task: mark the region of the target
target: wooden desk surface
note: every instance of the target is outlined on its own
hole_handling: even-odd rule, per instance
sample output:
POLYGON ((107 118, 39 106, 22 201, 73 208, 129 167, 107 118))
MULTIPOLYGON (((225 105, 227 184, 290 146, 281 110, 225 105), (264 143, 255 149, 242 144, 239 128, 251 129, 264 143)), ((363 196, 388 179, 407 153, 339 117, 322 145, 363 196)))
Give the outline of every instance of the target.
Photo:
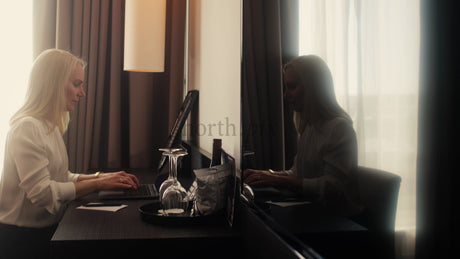
MULTIPOLYGON (((239 258, 253 248, 254 240, 248 237, 254 235, 253 231, 260 231, 261 228, 256 229, 250 224, 246 224, 247 218, 242 220, 241 225, 244 229, 230 228, 223 219, 223 224, 199 225, 183 225, 179 226, 152 224, 142 220, 138 208, 142 205, 152 201, 146 200, 125 200, 120 202, 129 206, 117 212, 107 212, 75 209, 80 205, 97 200, 97 194, 92 194, 70 203, 51 241, 51 252, 52 258, 131 258, 138 255, 162 258, 239 258)), ((277 221, 283 227, 298 237, 308 245, 324 255, 331 255, 330 250, 335 251, 341 255, 346 254, 356 255, 357 246, 361 246, 366 238, 366 229, 344 218, 335 218, 314 217, 313 212, 304 207, 282 208, 273 206, 267 215, 277 221)), ((154 182, 154 174, 147 172, 135 172, 140 181, 145 183, 154 182)), ((271 247, 284 246, 281 242, 269 242, 271 247)), ((265 231, 257 235, 266 235, 265 231)))
MULTIPOLYGON (((193 254, 206 257, 214 250, 234 245, 239 243, 239 232, 229 227, 223 219, 222 224, 198 225, 185 225, 177 226, 152 224, 142 220, 138 208, 142 205, 153 201, 150 200, 124 200, 119 202, 129 206, 117 212, 98 211, 75 209, 79 206, 88 202, 97 200, 97 194, 92 194, 70 203, 51 241, 51 253, 54 258, 95 258, 102 254, 106 257, 112 257, 119 258, 127 256, 131 257, 136 254, 143 255, 155 251, 156 255, 173 258, 193 254)), ((144 173, 135 173, 142 182, 153 182, 153 179, 144 173)), ((235 250, 228 255, 237 256, 239 251, 235 250)))
POLYGON ((232 237, 236 236, 236 232, 222 221, 223 224, 215 225, 191 225, 173 226, 153 224, 143 221, 138 210, 139 206, 150 202, 147 200, 125 200, 120 202, 129 206, 117 212, 96 211, 77 209, 75 208, 91 200, 79 200, 70 204, 53 237, 51 242, 65 241, 88 240, 139 239, 169 239, 214 237, 218 236, 223 237, 232 237))

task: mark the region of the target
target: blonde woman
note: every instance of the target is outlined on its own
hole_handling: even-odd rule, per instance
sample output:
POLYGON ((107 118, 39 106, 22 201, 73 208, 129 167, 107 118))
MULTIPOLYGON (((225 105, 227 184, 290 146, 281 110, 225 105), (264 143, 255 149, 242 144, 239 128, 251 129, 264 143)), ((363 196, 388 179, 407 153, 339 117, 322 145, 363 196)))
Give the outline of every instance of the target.
POLYGON ((34 258, 47 257, 48 242, 69 201, 87 194, 100 190, 127 188, 137 188, 139 183, 136 177, 123 171, 111 173, 98 173, 94 175, 84 174, 73 174, 68 169, 68 160, 67 153, 62 136, 67 129, 69 121, 69 112, 73 110, 80 99, 86 96, 83 88, 85 77, 85 62, 65 50, 51 49, 43 52, 36 58, 30 74, 28 90, 24 104, 11 118, 10 127, 5 146, 4 166, 0 180, 0 253, 7 258, 22 258, 30 255, 34 258))
POLYGON ((348 115, 339 105, 336 100, 331 72, 325 62, 317 56, 311 55, 297 57, 290 61, 284 68, 284 86, 285 90, 284 97, 294 109, 294 122, 298 135, 298 149, 294 164, 291 170, 281 172, 247 169, 244 173, 244 181, 251 186, 271 186, 289 189, 293 191, 303 198, 320 204, 335 213, 343 215, 356 215, 363 209, 359 201, 354 174, 357 167, 357 142, 351 119, 348 115))

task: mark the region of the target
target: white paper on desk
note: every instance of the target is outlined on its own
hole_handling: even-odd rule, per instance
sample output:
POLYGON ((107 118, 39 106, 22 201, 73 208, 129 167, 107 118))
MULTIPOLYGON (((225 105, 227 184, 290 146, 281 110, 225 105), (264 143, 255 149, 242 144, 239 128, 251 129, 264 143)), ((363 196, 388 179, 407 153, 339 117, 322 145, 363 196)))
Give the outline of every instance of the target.
POLYGON ((306 201, 286 201, 280 202, 266 201, 265 203, 274 205, 282 207, 298 206, 299 205, 309 204, 312 202, 306 201))
POLYGON ((87 207, 82 205, 82 206, 77 207, 76 209, 93 210, 104 211, 115 212, 120 210, 128 206, 129 205, 111 206, 105 206, 87 207))

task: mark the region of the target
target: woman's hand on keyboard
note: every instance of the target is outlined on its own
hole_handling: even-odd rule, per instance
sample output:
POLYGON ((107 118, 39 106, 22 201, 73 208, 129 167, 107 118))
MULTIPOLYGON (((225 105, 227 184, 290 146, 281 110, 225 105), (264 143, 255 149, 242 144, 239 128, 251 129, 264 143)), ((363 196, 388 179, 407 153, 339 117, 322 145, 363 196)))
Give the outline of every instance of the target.
POLYGON ((78 179, 75 183, 75 194, 77 198, 83 196, 92 192, 104 190, 123 189, 138 189, 139 183, 137 177, 124 171, 120 171, 116 172, 105 173, 99 172, 93 175, 85 174, 81 174, 78 179))
POLYGON ((125 189, 130 188, 137 189, 139 186, 139 182, 137 178, 137 177, 132 174, 127 173, 124 171, 117 171, 119 172, 104 173, 100 174, 98 180, 99 190, 121 189, 125 189))

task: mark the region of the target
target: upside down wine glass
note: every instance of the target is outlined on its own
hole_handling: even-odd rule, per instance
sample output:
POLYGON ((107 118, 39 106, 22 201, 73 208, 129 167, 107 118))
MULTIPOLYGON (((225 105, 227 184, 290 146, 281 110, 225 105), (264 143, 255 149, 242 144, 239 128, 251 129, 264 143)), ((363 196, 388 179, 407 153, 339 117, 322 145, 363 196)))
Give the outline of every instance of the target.
POLYGON ((182 150, 173 152, 169 157, 170 159, 170 174, 172 182, 164 191, 161 197, 161 202, 164 214, 168 216, 176 216, 181 215, 185 213, 188 205, 188 203, 185 198, 187 193, 180 183, 177 179, 177 161, 178 157, 187 155, 187 152, 182 150))
MULTIPOLYGON (((167 179, 160 185, 159 192, 159 198, 160 202, 161 202, 164 192, 167 188, 168 187, 173 184, 174 180, 173 173, 173 165, 171 157, 174 152, 180 151, 183 149, 177 148, 161 148, 158 150, 163 151, 162 155, 167 157, 168 158, 169 166, 169 175, 167 179)), ((177 171, 177 166, 176 168, 176 173, 177 171)))

